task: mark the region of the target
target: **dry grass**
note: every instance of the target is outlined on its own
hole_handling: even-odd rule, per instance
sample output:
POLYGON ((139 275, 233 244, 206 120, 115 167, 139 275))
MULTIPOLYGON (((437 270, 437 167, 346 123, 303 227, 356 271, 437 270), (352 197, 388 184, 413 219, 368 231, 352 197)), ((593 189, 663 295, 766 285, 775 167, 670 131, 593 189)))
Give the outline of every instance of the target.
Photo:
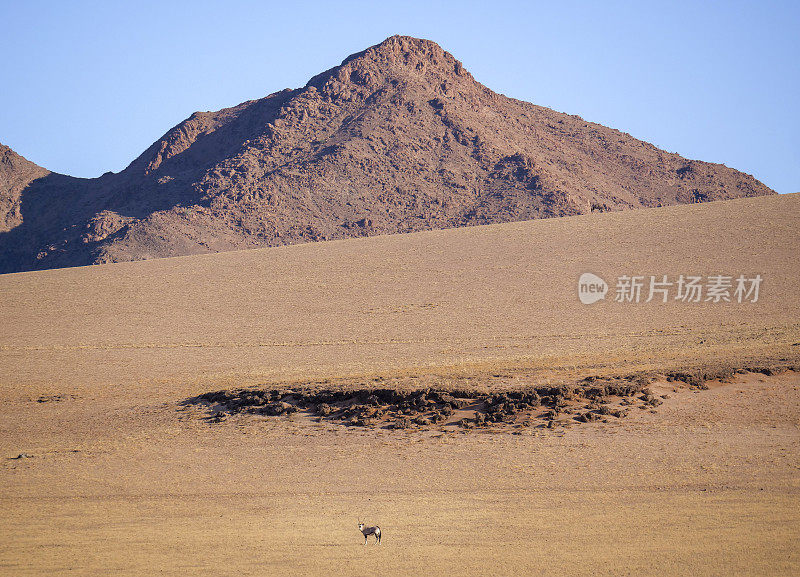
POLYGON ((502 574, 798 574, 800 515, 800 383, 795 372, 736 374, 735 367, 765 369, 797 362, 800 338, 798 194, 701 205, 145 262, 0 276, 0 405, 4 414, 0 430, 0 572, 11 575, 272 574, 486 574, 489 569, 502 574), (234 414, 218 423, 206 423, 204 409, 180 405, 185 398, 209 391, 254 385, 418 389, 479 390, 486 394, 558 385, 580 381, 587 412, 609 421, 550 428, 525 427, 520 435, 429 428, 395 429, 344 427, 297 413, 278 417, 234 414), (608 277, 620 274, 759 273, 765 278, 758 304, 579 304, 575 294, 576 278, 586 270, 608 277), (672 380, 636 381, 627 418, 613 417, 609 396, 623 391, 614 375, 670 374, 672 380), (358 520, 381 525, 384 543, 363 548, 358 520))
POLYGON ((796 255, 799 194, 660 209, 605 214, 181 258, 0 276, 3 306, 0 310, 0 386, 93 387, 106 384, 145 385, 200 385, 205 387, 352 375, 393 375, 403 371, 476 372, 514 368, 540 369, 541 378, 576 371, 617 373, 670 365, 678 368, 722 360, 738 366, 797 355, 800 341, 800 302, 795 284, 800 272, 796 255), (759 303, 580 304, 576 297, 577 277, 587 270, 610 279, 623 274, 760 274, 765 278, 759 303))

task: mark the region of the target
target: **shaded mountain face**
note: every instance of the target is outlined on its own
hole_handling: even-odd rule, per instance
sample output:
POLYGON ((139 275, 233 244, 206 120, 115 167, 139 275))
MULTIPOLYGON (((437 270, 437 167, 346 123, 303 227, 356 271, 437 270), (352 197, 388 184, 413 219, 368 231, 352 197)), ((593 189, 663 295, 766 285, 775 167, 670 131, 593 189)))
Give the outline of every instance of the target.
POLYGON ((21 194, 29 186, 31 182, 47 175, 48 171, 25 159, 6 146, 0 144, 0 234, 5 233, 18 226, 22 223, 21 208, 21 194))
POLYGON ((51 173, 19 157, 6 147, 0 148, 0 264, 0 272, 7 272, 204 253, 379 234, 404 232, 774 194, 755 178, 724 166, 685 159, 619 132, 572 116, 499 95, 475 81, 455 58, 430 41, 394 36, 311 79, 304 88, 283 91, 218 112, 197 112, 167 133, 120 173, 93 179, 79 179, 51 173))

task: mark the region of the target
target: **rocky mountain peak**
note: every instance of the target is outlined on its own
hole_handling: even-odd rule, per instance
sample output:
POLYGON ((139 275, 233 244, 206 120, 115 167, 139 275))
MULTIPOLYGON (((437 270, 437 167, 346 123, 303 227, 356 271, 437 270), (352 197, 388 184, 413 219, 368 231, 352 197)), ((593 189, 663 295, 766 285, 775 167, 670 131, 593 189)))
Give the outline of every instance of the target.
POLYGON ((774 194, 754 178, 721 165, 685 159, 613 129, 495 93, 474 80, 458 60, 432 41, 395 35, 311 79, 303 88, 284 90, 216 112, 196 112, 156 141, 121 173, 83 180, 49 173, 4 149, 0 150, 0 219, 8 231, 0 234, 0 272, 222 251, 360 236, 413 231, 774 194))

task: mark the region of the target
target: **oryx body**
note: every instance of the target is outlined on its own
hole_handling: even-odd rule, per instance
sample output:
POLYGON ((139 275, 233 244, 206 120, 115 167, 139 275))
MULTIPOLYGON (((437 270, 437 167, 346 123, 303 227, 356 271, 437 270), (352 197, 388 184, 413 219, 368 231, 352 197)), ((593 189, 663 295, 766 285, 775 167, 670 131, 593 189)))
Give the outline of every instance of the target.
POLYGON ((376 544, 380 544, 381 538, 381 531, 378 526, 366 527, 364 523, 359 523, 359 529, 364 536, 365 541, 364 544, 367 545, 367 539, 369 535, 374 535, 376 539, 376 544))

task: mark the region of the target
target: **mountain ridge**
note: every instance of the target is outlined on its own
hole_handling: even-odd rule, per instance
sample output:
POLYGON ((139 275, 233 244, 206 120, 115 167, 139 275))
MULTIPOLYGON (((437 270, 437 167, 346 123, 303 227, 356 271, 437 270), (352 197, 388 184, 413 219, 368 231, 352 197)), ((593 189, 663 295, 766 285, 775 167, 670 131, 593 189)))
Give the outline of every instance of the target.
POLYGON ((0 222, 8 223, 0 235, 0 272, 133 260, 440 228, 774 194, 756 179, 724 166, 681 158, 616 130, 495 93, 475 80, 457 59, 433 42, 404 36, 394 36, 313 77, 301 88, 283 90, 215 112, 196 112, 167 132, 119 173, 108 173, 96 179, 78 179, 49 172, 15 155, 0 170, 0 222))

